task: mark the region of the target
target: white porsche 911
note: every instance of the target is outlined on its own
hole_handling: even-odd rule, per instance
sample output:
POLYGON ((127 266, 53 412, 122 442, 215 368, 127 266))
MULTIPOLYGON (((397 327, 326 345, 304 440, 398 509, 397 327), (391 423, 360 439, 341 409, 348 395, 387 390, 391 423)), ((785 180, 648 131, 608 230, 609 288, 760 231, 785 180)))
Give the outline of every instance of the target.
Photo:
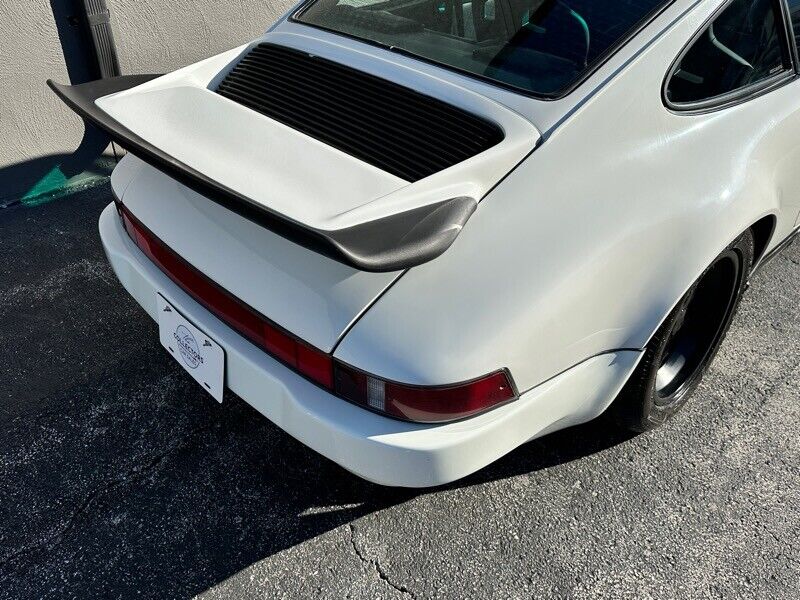
POLYGON ((257 41, 167 75, 122 77, 73 86, 50 84, 69 106, 129 150, 111 178, 116 201, 101 214, 100 231, 109 260, 125 288, 159 324, 162 344, 220 402, 226 386, 298 440, 362 477, 386 485, 422 487, 463 478, 536 436, 593 419, 608 409, 621 424, 640 432, 659 425, 678 411, 697 385, 724 337, 751 274, 798 234, 800 206, 800 66, 795 31, 800 34, 800 0, 311 0, 296 7, 257 41))

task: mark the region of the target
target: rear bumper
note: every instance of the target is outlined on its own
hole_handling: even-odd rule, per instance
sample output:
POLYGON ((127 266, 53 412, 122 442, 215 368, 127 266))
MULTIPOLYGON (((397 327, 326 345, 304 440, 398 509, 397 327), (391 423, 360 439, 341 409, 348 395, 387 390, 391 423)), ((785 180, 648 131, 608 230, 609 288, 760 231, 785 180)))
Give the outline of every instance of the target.
POLYGON ((337 398, 307 381, 251 344, 193 300, 170 280, 138 250, 123 229, 112 203, 104 211, 100 219, 100 233, 107 256, 120 282, 153 319, 157 319, 156 292, 161 293, 188 318, 217 341, 226 352, 226 386, 282 429, 306 445, 362 478, 384 485, 408 487, 428 487, 452 482, 485 466, 527 441, 551 431, 590 420, 603 412, 632 372, 640 356, 639 352, 618 352, 592 358, 525 394, 517 401, 480 416, 460 422, 441 425, 420 425, 397 421, 367 411, 337 398))

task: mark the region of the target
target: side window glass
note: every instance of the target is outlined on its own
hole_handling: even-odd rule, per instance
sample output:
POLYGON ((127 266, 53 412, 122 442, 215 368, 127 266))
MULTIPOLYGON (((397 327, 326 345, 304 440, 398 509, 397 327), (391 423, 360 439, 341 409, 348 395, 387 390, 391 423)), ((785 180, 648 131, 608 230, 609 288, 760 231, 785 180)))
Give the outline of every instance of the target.
MULTIPOLYGON (((681 58, 668 83, 666 92, 667 98, 673 105, 690 104, 710 100, 737 91, 766 80, 788 68, 785 49, 785 34, 778 0, 733 0, 714 20, 681 58)), ((800 0, 793 0, 794 4, 800 5, 800 0)))
POLYGON ((800 0, 788 0, 788 4, 795 38, 800 45, 800 0))

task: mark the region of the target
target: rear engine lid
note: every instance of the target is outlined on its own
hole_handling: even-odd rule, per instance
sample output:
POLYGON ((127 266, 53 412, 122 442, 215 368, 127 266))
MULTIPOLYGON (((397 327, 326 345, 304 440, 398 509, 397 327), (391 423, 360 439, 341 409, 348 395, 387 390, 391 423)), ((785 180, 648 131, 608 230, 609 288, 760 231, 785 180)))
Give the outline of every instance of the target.
POLYGON ((541 135, 527 119, 480 94, 420 71, 311 36, 273 31, 254 43, 169 74, 125 89, 124 82, 102 86, 52 86, 77 112, 110 132, 125 147, 194 189, 250 218, 265 215, 266 225, 282 235, 365 271, 390 271, 407 268, 434 258, 449 248, 482 197, 534 148, 541 135))

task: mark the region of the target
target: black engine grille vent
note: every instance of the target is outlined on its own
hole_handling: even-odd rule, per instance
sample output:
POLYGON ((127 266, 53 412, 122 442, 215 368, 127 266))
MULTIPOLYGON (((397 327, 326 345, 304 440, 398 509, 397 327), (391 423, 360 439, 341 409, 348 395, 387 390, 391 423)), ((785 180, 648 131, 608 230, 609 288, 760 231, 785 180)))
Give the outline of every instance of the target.
POLYGON ((294 49, 264 43, 251 50, 224 79, 217 89, 219 94, 403 179, 413 182, 461 162, 499 143, 504 137, 497 125, 443 102, 388 81, 294 49))

